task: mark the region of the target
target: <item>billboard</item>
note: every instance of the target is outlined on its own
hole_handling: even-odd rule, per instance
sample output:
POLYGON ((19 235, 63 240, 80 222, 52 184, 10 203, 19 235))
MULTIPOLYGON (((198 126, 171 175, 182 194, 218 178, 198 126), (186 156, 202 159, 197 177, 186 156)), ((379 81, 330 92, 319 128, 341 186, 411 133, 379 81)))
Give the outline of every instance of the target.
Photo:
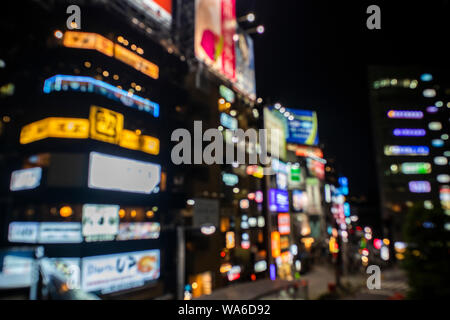
POLYGON ((236 0, 195 0, 195 35, 194 42, 195 54, 198 60, 202 61, 212 69, 218 72, 230 80, 234 82, 236 77, 236 61, 235 44, 233 37, 236 31, 236 0))
POLYGON ((295 190, 292 193, 292 204, 294 211, 298 212, 302 212, 303 211, 307 208, 308 202, 308 200, 307 195, 305 191, 295 190))
POLYGON ((162 25, 166 28, 170 28, 172 21, 172 0, 126 0, 133 6, 144 14, 162 25))
POLYGON ((281 235, 285 235, 290 234, 290 217, 289 213, 282 213, 278 214, 278 230, 281 235))
POLYGON ((143 251, 108 255, 98 256, 94 256, 82 258, 82 276, 81 289, 87 292, 100 292, 104 294, 132 288, 143 286, 146 282, 159 279, 160 273, 160 250, 143 251))
POLYGON ((139 193, 145 194, 158 193, 161 179, 161 165, 108 155, 95 152, 91 152, 90 155, 89 167, 88 186, 90 188, 117 191, 139 193))
POLYGON ((291 109, 286 108, 286 111, 290 113, 294 117, 293 120, 286 120, 287 124, 287 135, 286 139, 288 143, 300 144, 305 145, 316 145, 319 143, 318 132, 318 121, 316 112, 314 111, 291 109))
POLYGON ((82 233, 86 240, 87 241, 108 241, 113 240, 118 233, 119 229, 119 211, 120 207, 117 205, 107 205, 87 204, 83 205, 82 214, 82 233))
POLYGON ((235 45, 236 59, 236 81, 235 85, 237 89, 245 94, 249 95, 251 99, 256 99, 255 65, 254 52, 254 46, 252 38, 247 34, 239 30, 238 30, 236 34, 238 38, 235 45))

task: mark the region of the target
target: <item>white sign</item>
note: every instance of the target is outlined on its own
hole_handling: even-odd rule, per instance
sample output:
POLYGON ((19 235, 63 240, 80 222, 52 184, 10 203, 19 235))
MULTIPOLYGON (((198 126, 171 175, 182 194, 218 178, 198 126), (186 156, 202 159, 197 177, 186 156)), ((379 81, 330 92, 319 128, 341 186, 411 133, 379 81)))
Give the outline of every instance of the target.
POLYGON ((9 224, 8 237, 8 242, 29 243, 36 243, 38 238, 39 224, 38 222, 12 222, 9 224))
POLYGON ((159 192, 159 185, 161 178, 161 166, 156 164, 134 160, 99 153, 91 151, 90 155, 88 188, 148 194, 159 192))
POLYGON ((113 240, 118 233, 119 229, 119 212, 120 206, 116 205, 107 205, 85 204, 82 211, 82 233, 85 238, 86 236, 86 241, 102 241, 113 240))
POLYGON ((37 168, 32 168, 20 170, 13 171, 11 176, 10 191, 16 191, 25 190, 37 188, 40 184, 41 179, 42 175, 42 168, 36 167, 37 168))
POLYGON ((120 223, 119 228, 119 232, 117 236, 116 240, 130 240, 153 239, 158 239, 160 234, 160 223, 154 222, 137 222, 133 223, 120 223))
POLYGON ((109 255, 88 257, 82 258, 82 290, 89 292, 94 292, 101 291, 102 294, 143 286, 145 282, 158 279, 160 275, 160 250, 149 250, 147 251, 133 252, 109 255))
POLYGON ((41 222, 40 225, 39 236, 38 243, 82 243, 81 228, 81 223, 77 222, 41 222))

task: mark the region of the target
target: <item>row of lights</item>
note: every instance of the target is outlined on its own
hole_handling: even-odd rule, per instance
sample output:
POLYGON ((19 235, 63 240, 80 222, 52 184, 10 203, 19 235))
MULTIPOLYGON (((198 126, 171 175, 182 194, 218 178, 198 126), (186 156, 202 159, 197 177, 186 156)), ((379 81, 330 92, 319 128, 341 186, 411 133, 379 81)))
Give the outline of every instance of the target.
MULTIPOLYGON (((73 210, 71 206, 65 205, 66 206, 62 206, 59 210, 59 215, 64 218, 67 218, 72 216, 73 214, 73 210)), ((154 206, 151 210, 146 211, 146 215, 149 219, 154 217, 154 213, 158 211, 158 207, 154 206)), ((120 209, 119 212, 119 216, 120 218, 124 218, 126 214, 126 213, 125 209, 120 209)), ((130 216, 134 219, 137 215, 137 211, 133 209, 132 211, 131 209, 130 216)), ((51 208, 50 211, 51 214, 57 214, 57 209, 55 208, 51 208)))
MULTIPOLYGON (((143 49, 139 47, 134 44, 131 44, 130 46, 131 50, 135 51, 136 52, 141 55, 145 54, 143 49)), ((122 36, 118 36, 117 39, 118 42, 125 46, 127 46, 129 45, 129 41, 122 36)))
POLYGON ((277 103, 274 105, 275 109, 276 109, 282 114, 289 120, 291 121, 294 120, 294 116, 288 111, 285 110, 287 109, 280 104, 281 103, 277 103))

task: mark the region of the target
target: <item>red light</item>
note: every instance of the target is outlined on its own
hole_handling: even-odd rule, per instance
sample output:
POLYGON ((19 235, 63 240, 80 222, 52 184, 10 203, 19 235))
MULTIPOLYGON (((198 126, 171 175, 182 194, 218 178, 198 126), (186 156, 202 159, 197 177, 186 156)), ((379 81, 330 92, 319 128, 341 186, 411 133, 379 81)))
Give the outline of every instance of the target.
POLYGON ((256 275, 254 274, 251 275, 251 280, 254 281, 256 280, 256 275))
POLYGON ((221 257, 224 258, 226 254, 223 250, 220 254, 221 257))
POLYGON ((256 196, 255 193, 249 193, 248 196, 249 201, 250 200, 254 200, 256 196))
POLYGON ((381 239, 377 239, 377 238, 373 240, 373 244, 376 249, 379 250, 380 250, 382 245, 382 241, 381 239))
POLYGON ((358 226, 356 228, 357 231, 362 231, 362 227, 358 226))

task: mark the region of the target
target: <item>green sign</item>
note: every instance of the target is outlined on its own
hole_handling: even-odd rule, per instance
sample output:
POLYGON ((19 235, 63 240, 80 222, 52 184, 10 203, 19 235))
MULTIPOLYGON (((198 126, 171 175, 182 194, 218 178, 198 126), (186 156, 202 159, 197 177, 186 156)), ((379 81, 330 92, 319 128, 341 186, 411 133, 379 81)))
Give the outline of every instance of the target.
POLYGON ((227 102, 234 103, 235 99, 235 93, 230 89, 223 85, 220 85, 219 90, 220 94, 227 102))
POLYGON ((401 164, 401 172, 404 174, 427 174, 431 173, 431 164, 429 163, 419 162, 415 163, 413 162, 408 162, 410 163, 405 163, 401 164))

